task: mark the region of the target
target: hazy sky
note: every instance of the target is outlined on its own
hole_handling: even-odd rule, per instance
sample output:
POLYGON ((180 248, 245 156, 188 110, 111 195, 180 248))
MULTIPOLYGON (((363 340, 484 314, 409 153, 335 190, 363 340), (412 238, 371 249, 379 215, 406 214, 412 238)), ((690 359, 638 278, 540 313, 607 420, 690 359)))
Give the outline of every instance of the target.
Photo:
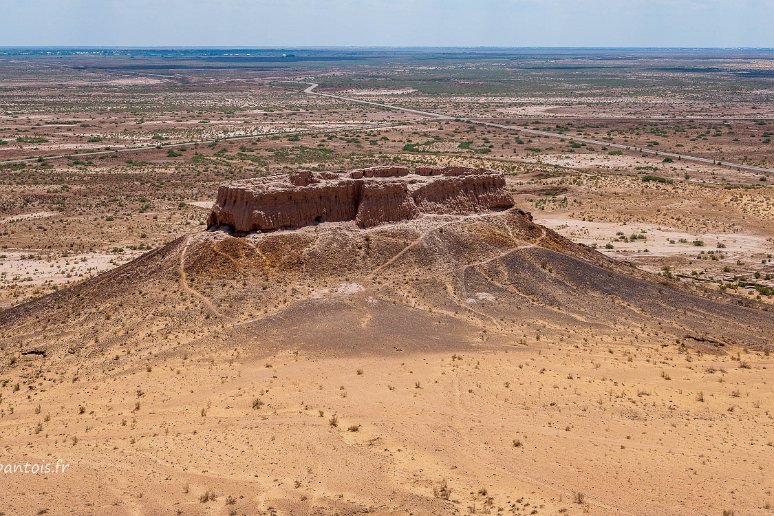
POLYGON ((0 0, 0 46, 417 46, 597 46, 774 47, 774 0, 0 0))

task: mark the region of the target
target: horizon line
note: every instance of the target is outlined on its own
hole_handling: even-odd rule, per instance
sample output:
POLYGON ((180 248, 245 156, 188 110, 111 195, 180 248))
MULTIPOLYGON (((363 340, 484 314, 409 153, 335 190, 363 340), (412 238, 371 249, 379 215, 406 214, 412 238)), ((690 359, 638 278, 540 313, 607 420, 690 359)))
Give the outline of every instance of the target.
POLYGON ((0 49, 33 49, 37 50, 54 49, 135 50, 176 50, 180 49, 191 50, 297 50, 336 49, 379 50, 387 49, 408 50, 426 50, 445 49, 460 50, 475 49, 498 50, 756 50, 773 51, 774 47, 736 46, 727 47, 695 46, 511 46, 489 45, 462 45, 458 46, 442 45, 306 45, 302 46, 286 45, 262 45, 258 46, 244 45, 140 45, 136 46, 132 45, 0 45, 0 49))

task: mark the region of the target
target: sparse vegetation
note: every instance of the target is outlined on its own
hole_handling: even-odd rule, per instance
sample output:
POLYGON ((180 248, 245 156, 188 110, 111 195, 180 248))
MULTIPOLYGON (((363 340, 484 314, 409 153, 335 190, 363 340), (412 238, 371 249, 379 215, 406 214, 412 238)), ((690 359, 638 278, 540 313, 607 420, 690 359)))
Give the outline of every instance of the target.
POLYGON ((654 182, 666 184, 673 184, 674 182, 672 179, 668 179, 660 176, 650 175, 646 175, 642 176, 642 181, 645 182, 654 182))
POLYGON ((0 418, 7 461, 72 459, 76 471, 8 483, 3 498, 7 513, 38 511, 29 494, 45 491, 51 503, 88 513, 123 504, 138 513, 176 511, 209 513, 395 511, 505 514, 657 511, 664 507, 718 515, 731 500, 738 515, 770 510, 765 485, 772 406, 769 332, 772 307, 771 188, 764 172, 711 163, 722 161, 774 168, 762 51, 713 49, 711 61, 697 51, 583 50, 426 50, 374 51, 320 49, 209 51, 198 49, 116 49, 73 54, 27 49, 35 56, 5 55, 0 176, 0 310, 4 310, 0 335, 0 418), (409 222, 360 229, 354 221, 338 222, 329 209, 313 227, 245 235, 225 226, 206 228, 221 183, 309 170, 323 174, 390 166, 478 166, 502 172, 517 209, 459 217, 424 213, 409 222), (322 83, 317 91, 459 117, 438 118, 302 93, 307 86, 282 82, 296 76, 322 83), (592 487, 629 479, 640 483, 612 501, 592 487), (117 463, 112 485, 97 482, 101 470, 117 463), (689 479, 701 489, 672 489, 671 482, 689 479), (709 158, 706 163, 664 154, 676 152, 709 158), (522 470, 534 483, 507 481, 522 470), (656 474, 640 475, 644 455, 656 474))

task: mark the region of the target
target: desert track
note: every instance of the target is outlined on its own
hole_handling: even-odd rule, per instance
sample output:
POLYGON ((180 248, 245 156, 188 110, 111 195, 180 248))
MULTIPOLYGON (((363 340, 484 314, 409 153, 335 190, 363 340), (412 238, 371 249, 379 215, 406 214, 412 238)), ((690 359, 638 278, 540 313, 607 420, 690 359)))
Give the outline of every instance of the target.
MULTIPOLYGON (((451 116, 446 114, 413 109, 393 104, 382 103, 315 91, 320 85, 312 82, 290 81, 279 81, 291 84, 304 84, 309 86, 302 93, 386 109, 398 111, 441 120, 452 120, 526 134, 607 147, 618 150, 652 155, 667 158, 671 158, 755 173, 774 175, 774 170, 757 166, 720 160, 715 160, 698 156, 662 151, 641 147, 618 144, 594 139, 568 136, 560 133, 532 129, 523 126, 502 124, 464 117, 451 116)), ((40 159, 51 160, 100 156, 158 150, 156 144, 150 144, 114 149, 29 157, 9 160, 0 160, 0 165, 10 165, 34 162, 40 159)), ((271 132, 258 135, 235 136, 222 138, 186 141, 164 145, 163 149, 173 149, 198 144, 216 143, 220 141, 237 141, 269 136, 315 134, 320 130, 298 130, 294 131, 271 132)), ((368 124, 354 129, 387 129, 407 125, 405 124, 368 124)))
POLYGON ((209 313, 214 316, 219 318, 223 316, 208 297, 193 288, 189 284, 185 267, 185 262, 186 254, 191 242, 191 235, 186 240, 180 252, 179 267, 178 266, 179 282, 182 289, 200 299, 209 313))
POLYGON ((363 100, 329 93, 323 93, 315 91, 319 84, 307 82, 299 82, 308 86, 303 92, 307 94, 326 97, 344 101, 362 104, 431 117, 441 120, 454 120, 479 125, 562 140, 597 145, 624 151, 637 152, 663 157, 696 162, 709 165, 714 165, 744 171, 774 175, 774 170, 756 166, 726 161, 716 160, 690 155, 659 151, 647 148, 617 144, 595 139, 568 136, 560 133, 531 129, 523 126, 500 124, 471 118, 455 117, 440 113, 417 110, 396 105, 363 100))

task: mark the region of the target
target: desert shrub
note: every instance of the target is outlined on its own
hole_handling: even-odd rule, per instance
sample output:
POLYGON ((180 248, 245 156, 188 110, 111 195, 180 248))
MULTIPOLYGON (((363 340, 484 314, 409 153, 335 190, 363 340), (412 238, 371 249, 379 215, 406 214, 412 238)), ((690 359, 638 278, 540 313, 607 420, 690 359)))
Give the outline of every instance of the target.
POLYGON ((671 179, 665 178, 660 176, 650 175, 646 175, 642 176, 642 181, 645 182, 656 182, 666 184, 672 184, 675 182, 671 179))
POLYGON ((441 499, 445 500, 449 500, 451 495, 452 490, 448 486, 447 481, 444 479, 438 487, 434 487, 434 496, 441 499))
POLYGON ((208 489, 205 493, 200 496, 199 499, 200 503, 206 503, 210 501, 214 501, 217 499, 217 495, 212 490, 208 489))

